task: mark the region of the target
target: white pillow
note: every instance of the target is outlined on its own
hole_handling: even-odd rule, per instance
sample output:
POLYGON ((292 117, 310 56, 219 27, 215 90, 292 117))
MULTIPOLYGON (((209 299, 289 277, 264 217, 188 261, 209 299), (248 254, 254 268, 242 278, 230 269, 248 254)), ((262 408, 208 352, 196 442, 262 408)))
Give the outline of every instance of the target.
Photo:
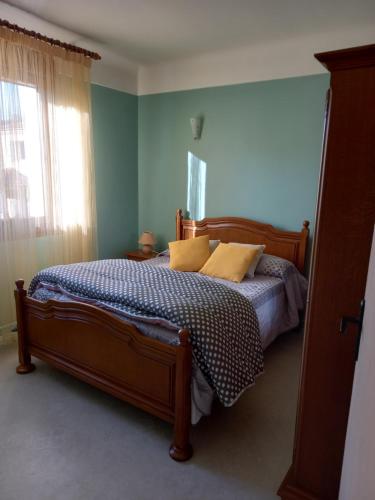
POLYGON ((249 247, 249 248, 258 249, 258 253, 254 259, 251 263, 247 272, 245 276, 251 278, 253 278, 257 266, 259 262, 266 247, 266 245, 243 244, 241 243, 233 242, 228 243, 231 245, 249 247))
POLYGON ((217 247, 221 241, 219 240, 209 240, 209 248, 211 253, 215 252, 214 251, 217 247))

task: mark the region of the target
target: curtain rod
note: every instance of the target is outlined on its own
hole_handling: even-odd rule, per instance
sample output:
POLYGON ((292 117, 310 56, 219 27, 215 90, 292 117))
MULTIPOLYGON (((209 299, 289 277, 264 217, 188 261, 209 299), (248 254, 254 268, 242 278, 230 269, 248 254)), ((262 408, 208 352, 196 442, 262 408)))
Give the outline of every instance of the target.
POLYGON ((34 31, 28 30, 17 25, 11 23, 6 20, 0 19, 0 25, 13 31, 18 32, 37 39, 45 42, 62 48, 68 51, 78 53, 90 58, 94 60, 100 60, 101 56, 97 53, 90 51, 74 45, 62 42, 59 40, 50 38, 34 31))

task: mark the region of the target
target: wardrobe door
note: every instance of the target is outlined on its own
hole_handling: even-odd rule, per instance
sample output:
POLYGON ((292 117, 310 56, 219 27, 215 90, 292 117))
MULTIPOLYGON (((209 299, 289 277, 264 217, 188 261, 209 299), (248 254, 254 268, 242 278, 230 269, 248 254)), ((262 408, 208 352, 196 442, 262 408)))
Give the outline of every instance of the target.
POLYGON ((321 54, 315 56, 331 73, 330 94, 323 157, 307 311, 303 359, 296 427, 293 463, 279 491, 279 495, 284 499, 306 499, 333 500, 338 496, 358 337, 358 326, 349 322, 345 334, 340 333, 340 322, 344 316, 358 317, 360 313, 360 303, 364 296, 373 229, 375 220, 375 45, 321 54))

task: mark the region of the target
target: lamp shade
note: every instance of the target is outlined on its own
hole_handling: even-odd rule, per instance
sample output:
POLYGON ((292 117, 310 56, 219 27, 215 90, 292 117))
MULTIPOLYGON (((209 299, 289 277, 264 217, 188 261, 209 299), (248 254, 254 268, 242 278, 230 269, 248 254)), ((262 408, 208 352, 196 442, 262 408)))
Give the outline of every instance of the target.
POLYGON ((152 232, 146 231, 145 232, 144 231, 140 237, 139 242, 139 243, 143 245, 149 245, 153 246, 156 242, 155 238, 152 232))

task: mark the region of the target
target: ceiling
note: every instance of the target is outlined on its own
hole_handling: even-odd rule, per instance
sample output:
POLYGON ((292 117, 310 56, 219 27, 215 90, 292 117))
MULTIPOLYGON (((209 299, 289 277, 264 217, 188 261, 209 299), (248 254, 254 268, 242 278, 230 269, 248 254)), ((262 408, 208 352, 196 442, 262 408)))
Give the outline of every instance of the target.
POLYGON ((375 37, 375 0, 369 0, 106 0, 11 0, 6 3, 20 8, 45 20, 103 44, 115 52, 141 64, 151 64, 195 56, 204 53, 284 40, 290 37, 320 33, 364 26, 374 25, 374 39, 375 37))

